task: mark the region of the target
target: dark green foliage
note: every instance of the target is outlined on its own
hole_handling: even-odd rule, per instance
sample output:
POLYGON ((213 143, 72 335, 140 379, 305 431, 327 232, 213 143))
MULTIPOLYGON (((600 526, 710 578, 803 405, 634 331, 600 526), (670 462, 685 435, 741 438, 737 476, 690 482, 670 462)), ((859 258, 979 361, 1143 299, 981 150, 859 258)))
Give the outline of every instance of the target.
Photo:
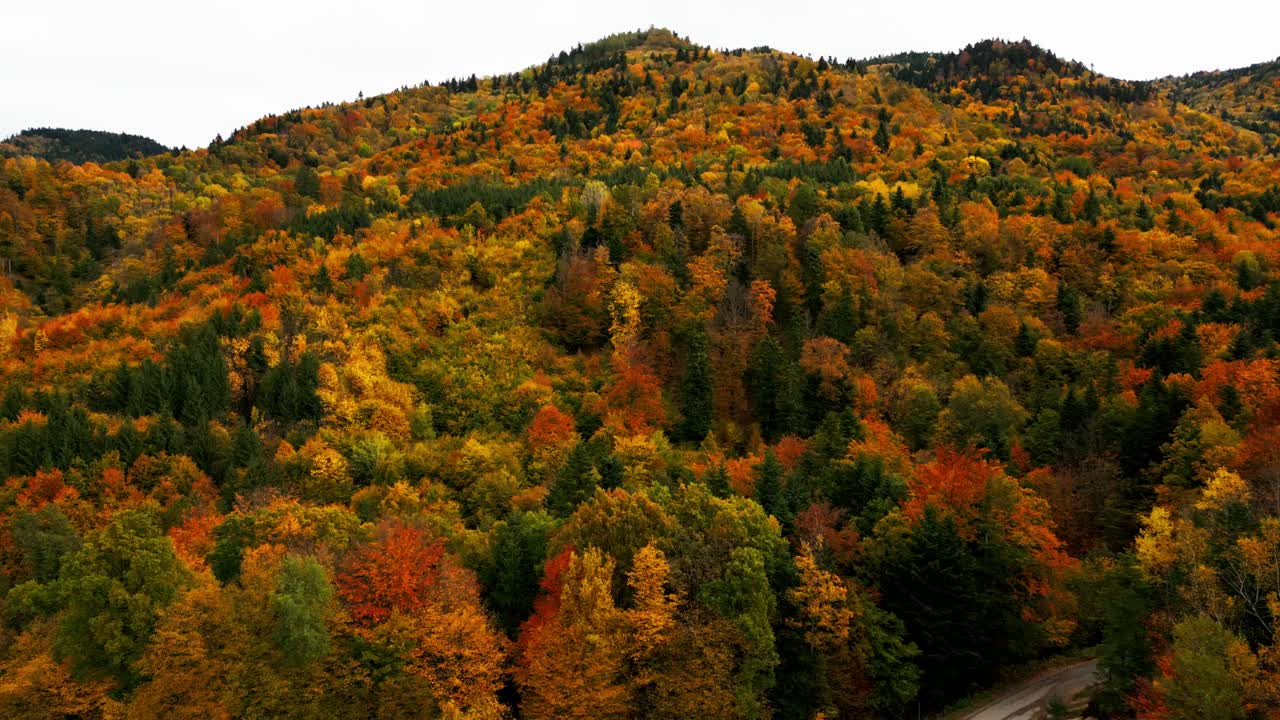
POLYGON ((698 328, 689 333, 687 344, 686 365, 681 384, 681 392, 684 416, 678 439, 696 442, 701 441, 711 429, 715 411, 713 400, 713 382, 708 354, 708 342, 705 330, 698 328))
POLYGON ((412 194, 409 204, 410 211, 422 213, 426 212, 443 219, 461 215, 474 204, 478 203, 493 217, 499 220, 521 210, 535 197, 542 195, 552 198, 557 197, 563 184, 556 181, 540 179, 530 183, 513 186, 472 182, 457 184, 438 189, 421 188, 412 194))
POLYGON ((320 237, 329 241, 340 232, 352 235, 358 230, 369 226, 372 221, 372 216, 364 199, 347 193, 338 207, 311 214, 300 213, 295 216, 290 226, 293 231, 308 236, 320 237))
POLYGON ((595 463, 596 458, 590 443, 582 442, 576 445, 553 481, 546 499, 547 508, 557 517, 568 517, 578 505, 590 498, 601 482, 602 476, 595 463))
POLYGON ((361 280, 368 274, 372 267, 366 259, 357 251, 350 254, 345 265, 345 273, 346 279, 350 282, 357 282, 361 280))
POLYGON ((217 331, 212 322, 184 327, 160 364, 145 359, 139 366, 121 366, 116 369, 108 397, 98 402, 102 409, 118 410, 133 416, 167 414, 187 424, 200 424, 224 415, 231 405, 231 392, 224 358, 217 331))
POLYGON ((306 165, 302 165, 298 170, 295 176, 295 191, 304 196, 314 199, 318 199, 319 195, 320 187, 319 177, 313 169, 306 165))
POLYGON ((81 541, 73 526, 57 506, 50 503, 35 511, 22 511, 11 521, 10 532, 31 579, 42 584, 57 579, 65 558, 80 548, 81 541))
POLYGON ((889 130, 885 121, 882 119, 879 123, 875 134, 873 138, 873 142, 882 152, 886 152, 890 146, 891 139, 889 130))
POLYGON ((84 407, 72 406, 70 396, 62 393, 36 395, 29 404, 46 415, 46 422, 26 421, 0 435, 0 457, 4 462, 3 469, 12 475, 30 475, 43 468, 67 468, 80 461, 86 461, 100 455, 105 449, 103 434, 91 421, 84 407))
POLYGON ((1100 603, 1103 611, 1102 626, 1102 641, 1099 645, 1098 663, 1104 679, 1095 696, 1100 708, 1107 712, 1123 712, 1127 706, 1127 699, 1137 679, 1149 675, 1154 668, 1154 661, 1149 633, 1144 622, 1155 606, 1153 593, 1142 577, 1132 557, 1119 562, 1106 576, 1100 589, 1100 603))
POLYGON ((765 335, 753 348, 745 381, 754 414, 760 424, 762 434, 767 441, 773 442, 782 435, 783 422, 777 407, 778 400, 782 379, 781 374, 784 361, 783 351, 777 340, 771 335, 765 335))
POLYGON ((1076 334, 1083 316, 1083 304, 1080 294, 1072 288, 1064 284, 1059 286, 1056 301, 1056 308, 1062 317, 1064 326, 1068 333, 1076 334))
POLYGON ((1032 646, 1033 626, 1022 617, 1012 582, 1025 562, 1019 551, 999 539, 999 534, 976 529, 970 540, 961 535, 954 519, 928 505, 921 520, 904 533, 887 534, 871 551, 869 573, 882 594, 882 607, 900 618, 906 624, 908 638, 920 648, 919 666, 922 672, 921 701, 932 708, 991 683, 997 667, 1025 656, 1032 646))
POLYGON ((707 469, 704 478, 704 483, 712 494, 717 497, 728 497, 732 491, 729 482, 728 474, 723 464, 719 464, 707 469))
MULTIPOLYGON (((818 327, 820 333, 837 340, 847 345, 852 342, 855 334, 864 321, 864 319, 855 304, 854 298, 847 291, 841 293, 837 301, 824 309, 819 318, 818 327)), ((820 277, 819 282, 815 283, 816 288, 821 289, 820 277)))
POLYGON ((215 547, 206 560, 215 577, 225 583, 239 576, 245 549, 254 538, 254 525, 252 519, 238 514, 233 514, 224 519, 214 530, 215 547))
POLYGON ((766 451, 763 462, 755 468, 756 472, 756 479, 754 487, 754 498, 768 514, 775 516, 784 523, 790 520, 791 513, 787 501, 785 482, 784 476, 785 470, 771 449, 766 451))
POLYGON ((518 512, 495 524, 490 554, 480 569, 479 576, 487 591, 486 596, 489 606, 508 635, 513 635, 523 621, 528 618, 539 590, 543 560, 546 555, 548 535, 555 525, 554 520, 544 512, 518 512))
POLYGON ((786 362, 781 373, 778 391, 775 401, 774 417, 776 422, 775 431, 779 434, 792 434, 803 437, 809 433, 812 426, 810 408, 806 403, 808 384, 804 373, 798 362, 786 362))
POLYGON ((906 479, 886 468, 884 458, 873 455, 863 455, 852 459, 836 460, 825 466, 818 482, 824 496, 837 506, 848 509, 852 514, 860 532, 870 532, 878 521, 896 507, 907 495, 906 479))
POLYGON ((312 287, 318 292, 325 294, 333 292, 334 286, 331 278, 326 266, 322 263, 312 278, 312 287))
POLYGON ((817 191, 808 183, 802 183, 796 188, 791 197, 788 209, 788 213, 797 228, 803 228, 807 222, 819 214, 819 197, 817 191))
POLYGON ((1160 459, 1160 448, 1168 440, 1184 410, 1190 405, 1190 399, 1181 387, 1167 385, 1158 376, 1146 383, 1139 392, 1139 404, 1128 421, 1119 449, 1119 458, 1122 468, 1129 476, 1137 477, 1148 465, 1160 459))
POLYGON ((0 157, 18 154, 39 157, 49 161, 64 160, 78 164, 88 162, 103 163, 169 152, 169 148, 143 136, 92 130, 74 130, 58 128, 37 128, 25 130, 0 143, 0 157))
POLYGON ((1024 321, 1020 326, 1018 334, 1015 339, 1015 352, 1018 357, 1030 357, 1034 355, 1038 340, 1024 321))
POLYGON ((295 363, 284 357, 263 376, 257 398, 257 406, 268 416, 285 423, 294 423, 304 421, 317 421, 323 416, 323 406, 316 392, 319 386, 318 372, 320 364, 319 358, 314 353, 304 352, 295 363))

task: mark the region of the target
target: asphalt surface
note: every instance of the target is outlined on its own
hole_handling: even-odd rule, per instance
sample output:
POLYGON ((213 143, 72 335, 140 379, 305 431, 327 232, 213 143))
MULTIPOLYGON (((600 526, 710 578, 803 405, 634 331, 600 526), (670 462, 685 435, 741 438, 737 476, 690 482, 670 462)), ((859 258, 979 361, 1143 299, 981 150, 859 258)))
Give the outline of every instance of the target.
POLYGON ((1046 706, 1055 696, 1069 705, 1073 698, 1081 695, 1097 681, 1097 660, 1089 660, 1077 664, 1046 672, 1012 689, 983 707, 965 716, 964 720, 1031 720, 1037 711, 1046 706))

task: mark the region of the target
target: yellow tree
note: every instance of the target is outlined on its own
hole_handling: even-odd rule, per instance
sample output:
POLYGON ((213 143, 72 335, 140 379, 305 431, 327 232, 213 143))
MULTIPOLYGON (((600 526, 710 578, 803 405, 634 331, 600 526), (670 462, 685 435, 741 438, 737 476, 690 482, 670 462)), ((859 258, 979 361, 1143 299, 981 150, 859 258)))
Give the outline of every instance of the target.
POLYGON ((622 718, 630 716, 631 691, 625 675, 627 653, 625 617, 613 602, 611 583, 614 560, 593 547, 581 552, 570 552, 564 573, 551 585, 550 592, 559 603, 545 604, 524 627, 521 642, 523 646, 516 678, 522 690, 521 711, 524 716, 536 720, 547 718, 622 718))

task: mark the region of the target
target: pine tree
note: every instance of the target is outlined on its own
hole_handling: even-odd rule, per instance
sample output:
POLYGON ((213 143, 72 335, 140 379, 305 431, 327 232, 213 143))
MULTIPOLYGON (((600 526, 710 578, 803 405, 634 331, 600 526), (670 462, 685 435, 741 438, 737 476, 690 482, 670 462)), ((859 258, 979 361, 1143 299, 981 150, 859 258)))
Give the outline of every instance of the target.
POLYGON ((1056 307, 1062 317, 1064 326, 1068 333, 1076 335, 1083 315, 1083 304, 1078 292, 1064 284, 1059 286, 1056 301, 1056 307))
POLYGON ((602 475, 595 465, 590 443, 582 442, 575 447, 552 483, 546 499, 547 508, 558 517, 566 517, 573 513, 577 506, 589 498, 601 483, 602 475))
POLYGON ((805 374, 797 362, 787 362, 782 371, 775 404, 775 416, 777 423, 775 430, 777 436, 787 433, 803 436, 808 435, 811 424, 809 418, 809 409, 805 401, 807 386, 805 374))
POLYGON ((755 499, 767 513, 777 518, 784 523, 790 520, 790 514, 787 506, 783 475, 785 470, 770 448, 765 454, 763 462, 755 468, 757 476, 753 494, 755 499))
POLYGON ((712 494, 720 498, 728 497, 732 492, 729 483, 729 478, 724 464, 719 464, 707 469, 704 478, 704 483, 712 494))
POLYGON ((687 352, 687 363, 681 385, 681 392, 683 403, 684 419, 680 434, 682 439, 694 442, 700 441, 710 432, 714 418, 713 384, 708 356, 706 331, 699 327, 689 333, 687 352))
POLYGON ((873 141, 878 148, 883 152, 887 152, 890 146, 890 134, 886 122, 882 119, 879 123, 873 141))
POLYGON ((1037 343, 1037 340, 1027 324, 1024 321, 1020 326, 1018 334, 1015 339, 1015 352, 1020 357, 1030 357, 1034 355, 1037 343))
POLYGON ((312 286, 316 291, 326 295, 332 293, 333 289, 333 283, 326 266, 322 262, 312 279, 312 286))

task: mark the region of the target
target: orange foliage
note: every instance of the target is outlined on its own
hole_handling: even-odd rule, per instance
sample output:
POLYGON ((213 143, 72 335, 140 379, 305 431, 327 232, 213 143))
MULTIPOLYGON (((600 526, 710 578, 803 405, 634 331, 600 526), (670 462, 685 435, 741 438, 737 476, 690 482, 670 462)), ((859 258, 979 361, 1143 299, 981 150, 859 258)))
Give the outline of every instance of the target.
POLYGON ((442 573, 447 563, 442 543, 428 537, 424 531, 399 522, 390 522, 382 528, 378 540, 351 551, 334 581, 339 594, 346 603, 352 618, 358 624, 370 626, 386 621, 394 611, 409 612, 419 610, 435 599, 442 573))
POLYGON ((808 442, 793 435, 786 435, 779 440, 773 448, 775 456, 781 465, 788 471, 794 470, 799 464, 808 447, 808 442))
POLYGON ((530 448, 535 453, 541 449, 558 447, 577 437, 573 418, 552 405, 545 405, 538 411, 528 429, 526 438, 530 448))
POLYGON ((615 378, 603 397, 606 424, 616 432, 627 435, 648 434, 665 424, 667 415, 662 399, 660 379, 639 359, 615 356, 613 363, 615 378))

